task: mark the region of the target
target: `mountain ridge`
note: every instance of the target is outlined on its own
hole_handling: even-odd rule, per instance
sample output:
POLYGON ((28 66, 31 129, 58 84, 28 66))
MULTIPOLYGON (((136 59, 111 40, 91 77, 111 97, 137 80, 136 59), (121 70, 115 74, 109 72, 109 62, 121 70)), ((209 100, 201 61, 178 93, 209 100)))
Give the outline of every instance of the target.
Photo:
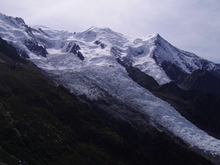
POLYGON ((32 164, 36 165, 45 164, 104 164, 108 163, 115 164, 149 164, 154 165, 173 162, 185 164, 196 164, 199 162, 205 165, 212 165, 209 161, 196 154, 189 149, 186 149, 180 145, 172 141, 170 137, 149 125, 148 132, 142 133, 137 131, 127 123, 121 121, 117 121, 101 116, 88 108, 88 106, 78 101, 75 96, 68 92, 69 90, 61 86, 55 87, 47 76, 35 65, 29 61, 20 57, 14 48, 5 41, 0 38, 0 77, 0 123, 0 164, 19 164, 25 165, 32 164))
MULTIPOLYGON (((136 39, 131 39, 126 37, 119 33, 114 32, 108 28, 100 28, 92 27, 84 32, 78 32, 70 33, 66 31, 61 31, 53 30, 49 28, 40 26, 30 27, 26 25, 23 19, 19 18, 8 17, 4 15, 5 18, 11 20, 21 20, 17 22, 17 27, 24 30, 27 35, 27 39, 21 41, 20 48, 17 49, 22 52, 26 52, 26 56, 31 52, 35 54, 44 56, 45 57, 48 53, 46 49, 49 48, 62 49, 63 44, 66 45, 71 41, 75 43, 77 39, 82 40, 86 42, 95 42, 95 40, 99 41, 99 39, 106 43, 100 43, 103 48, 110 44, 111 44, 113 48, 118 50, 118 54, 114 55, 122 61, 125 61, 126 65, 131 65, 140 69, 146 73, 152 76, 161 84, 167 83, 171 80, 174 80, 173 77, 167 77, 168 73, 164 73, 161 69, 166 71, 164 62, 175 64, 177 66, 181 67, 181 69, 187 73, 191 73, 195 70, 200 69, 208 70, 214 74, 215 76, 220 77, 219 73, 220 67, 212 62, 206 60, 195 55, 195 54, 184 51, 172 46, 164 39, 160 35, 156 33, 148 37, 136 39), (152 68, 156 69, 158 73, 152 72, 152 68), (57 39, 54 39, 56 33, 59 35, 57 39), (64 40, 60 44, 58 40, 64 40), (170 54, 168 56, 167 51, 169 50, 170 54), (48 33, 52 34, 49 38, 48 33), (21 21, 22 26, 19 26, 21 21), (138 54, 134 54, 136 51, 138 54), (159 74, 161 75, 156 76, 155 75, 159 74), (151 58, 146 58, 147 57, 153 57, 151 58), (120 53, 120 57, 118 56, 120 53), (145 60, 143 59, 145 56, 145 60), (187 62, 191 61, 191 63, 187 62)), ((16 32, 13 38, 17 43, 16 32)), ((1 35, 4 39, 8 40, 7 36, 1 35)), ((62 52, 66 52, 63 49, 62 52)))
POLYGON ((146 74, 147 74, 157 81, 150 85, 157 84, 162 85, 172 81, 178 86, 183 87, 181 84, 187 75, 200 68, 210 71, 215 76, 219 76, 219 65, 213 63, 203 59, 191 53, 186 52, 176 48, 171 45, 157 34, 152 35, 147 38, 139 39, 133 39, 127 38, 121 34, 112 31, 108 29, 92 28, 84 32, 76 33, 71 33, 63 31, 58 31, 47 28, 36 29, 26 26, 21 27, 7 24, 4 20, 0 20, 0 28, 4 30, 0 32, 0 36, 16 47, 21 56, 24 51, 31 61, 44 70, 53 78, 56 83, 62 85, 67 88, 74 94, 83 101, 87 102, 91 106, 101 110, 103 114, 111 118, 115 118, 129 123, 137 129, 147 131, 146 126, 150 123, 161 131, 181 139, 191 148, 195 151, 213 161, 216 161, 220 155, 219 141, 199 129, 179 114, 176 109, 152 94, 149 90, 145 89, 133 81, 128 75, 125 67, 134 67, 139 69, 146 74), (44 29, 48 30, 45 33, 44 29))

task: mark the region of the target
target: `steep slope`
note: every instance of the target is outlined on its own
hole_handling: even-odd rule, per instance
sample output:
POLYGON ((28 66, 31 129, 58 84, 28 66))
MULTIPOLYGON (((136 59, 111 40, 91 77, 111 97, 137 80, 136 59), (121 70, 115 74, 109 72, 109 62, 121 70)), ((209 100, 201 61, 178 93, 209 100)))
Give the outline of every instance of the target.
MULTIPOLYGON (((196 90, 183 90, 173 82, 168 83, 160 86, 151 76, 147 75, 143 72, 136 68, 130 67, 125 68, 128 72, 130 77, 136 82, 140 85, 149 90, 155 95, 168 102, 178 110, 181 114, 183 116, 201 129, 206 131, 211 135, 219 139, 220 139, 220 110, 219 111, 220 103, 220 99, 217 97, 208 93, 196 90)), ((202 84, 203 86, 203 82, 199 82, 202 84)))
POLYGON ((0 36, 15 46, 20 54, 27 57, 29 56, 38 55, 46 57, 47 53, 52 54, 60 52, 67 52, 75 54, 82 60, 85 60, 83 54, 96 53, 103 53, 102 56, 106 56, 112 55, 126 66, 132 66, 138 68, 142 71, 151 76, 160 84, 168 83, 171 80, 175 81, 180 86, 185 74, 190 74, 196 70, 206 70, 210 72, 215 76, 220 77, 220 66, 211 62, 201 58, 192 53, 181 50, 175 47, 170 44, 158 34, 154 34, 148 37, 135 39, 127 37, 119 33, 117 33, 108 28, 98 28, 92 27, 85 31, 84 32, 72 33, 65 31, 60 31, 49 28, 48 27, 40 26, 29 27, 22 18, 15 18, 1 14, 0 15, 0 36), (96 49, 101 47, 102 51, 101 51, 96 49), (180 73, 182 76, 175 76, 180 73), (173 73, 175 69, 175 73, 173 73))
POLYGON ((46 54, 48 54, 44 46, 37 42, 37 41, 33 33, 35 30, 25 24, 24 20, 20 18, 15 18, 8 16, 4 15, 0 13, 0 37, 7 40, 11 44, 15 47, 17 48, 17 50, 21 56, 28 58, 29 56, 29 54, 33 53, 37 55, 44 56, 45 58, 46 54))
MULTIPOLYGON (((113 31, 107 28, 91 28, 84 32, 72 33, 58 31, 43 27, 30 28, 24 24, 20 25, 18 19, 9 17, 3 15, 1 18, 1 27, 4 31, 0 35, 9 42, 15 45, 20 54, 25 51, 32 61, 38 66, 46 71, 54 80, 58 84, 62 85, 67 88, 81 100, 85 102, 94 110, 107 116, 112 119, 129 124, 134 129, 144 133, 149 132, 149 126, 155 128, 172 137, 176 142, 180 138, 190 148, 216 163, 219 159, 220 155, 220 142, 195 126, 183 117, 169 104, 156 97, 148 90, 140 86, 129 77, 125 67, 133 66, 138 68, 145 73, 154 78, 156 82, 152 80, 152 84, 164 84, 169 82, 173 79, 167 71, 166 67, 174 71, 170 64, 179 69, 178 72, 184 75, 188 74, 202 66, 201 59, 194 55, 180 50, 170 45, 157 34, 141 39, 131 39, 113 31), (39 47, 47 51, 41 55, 42 51, 35 51, 39 47), (25 40, 31 40, 33 44, 26 44, 25 40), (9 20, 14 20, 12 25, 9 20), (164 66, 165 61, 168 65, 164 66), (19 35, 16 34, 19 30, 19 35), (189 64, 187 60, 191 61, 189 64)), ((218 65, 206 61, 206 69, 214 68, 216 76, 218 72, 218 65)))
MULTIPOLYGON (((119 57, 115 59, 115 57, 108 53, 108 46, 103 49, 100 47, 95 45, 94 43, 99 36, 95 34, 87 41, 85 43, 83 38, 78 39, 78 43, 85 58, 82 62, 76 55, 68 53, 59 53, 48 55, 46 59, 37 57, 32 59, 37 65, 47 71, 58 83, 63 85, 67 88, 79 98, 85 101, 95 110, 111 118, 130 123, 135 128, 141 131, 146 132, 148 129, 147 125, 150 123, 155 127, 167 133, 180 138, 197 152, 205 156, 214 161, 219 159, 219 141, 199 129, 180 115, 173 107, 154 96, 147 90, 146 90, 135 83, 129 78, 125 69, 126 62, 123 58, 119 57), (121 60, 121 65, 117 62, 121 60)), ((103 43, 103 41, 99 39, 99 41, 103 43)))
POLYGON ((220 85, 219 81, 220 75, 220 69, 219 65, 204 59, 195 55, 195 54, 184 51, 179 49, 175 47, 170 44, 159 35, 156 36, 155 43, 156 47, 153 52, 153 57, 157 63, 157 64, 161 66, 166 73, 170 79, 180 86, 185 89, 197 89, 206 92, 208 92, 217 96, 219 96, 219 91, 218 86, 220 85), (198 73, 202 71, 196 71, 198 70, 203 70, 204 73, 198 73), (197 84, 200 83, 199 87, 197 84), (209 83, 213 83, 216 85, 211 84, 209 83), (202 78, 200 79, 196 80, 198 78, 202 78))
POLYGON ((184 88, 189 89, 195 89, 208 93, 213 94, 218 97, 220 98, 220 79, 213 75, 213 74, 206 70, 196 70, 191 74, 187 76, 186 77, 183 82, 184 88))
POLYGON ((1 47, 0 52, 0 77, 0 116, 1 120, 0 129, 0 164, 7 164, 81 164, 150 164, 154 165, 163 163, 168 164, 172 163, 185 164, 199 164, 207 165, 211 163, 187 149, 179 144, 173 142, 171 138, 149 125, 148 126, 148 131, 143 134, 134 129, 126 123, 113 121, 108 119, 93 112, 84 104, 80 103, 77 99, 64 88, 60 86, 55 87, 49 83, 49 79, 32 63, 19 57, 15 49, 0 38, 0 43, 1 47))

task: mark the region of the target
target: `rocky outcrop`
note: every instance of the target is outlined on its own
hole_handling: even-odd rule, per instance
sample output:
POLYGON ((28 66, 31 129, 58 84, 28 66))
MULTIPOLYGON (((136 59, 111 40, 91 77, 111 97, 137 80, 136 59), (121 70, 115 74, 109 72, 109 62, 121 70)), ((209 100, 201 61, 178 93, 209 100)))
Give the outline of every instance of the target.
POLYGON ((69 49, 69 52, 74 54, 77 55, 78 58, 83 61, 85 58, 81 52, 79 50, 81 49, 79 45, 77 44, 73 44, 73 46, 71 46, 73 47, 67 46, 71 48, 66 48, 69 49))
MULTIPOLYGON (((81 48, 80 49, 79 45, 75 44, 73 44, 72 48, 71 46, 67 46, 71 48, 69 48, 70 50, 66 50, 71 53, 77 54, 77 53, 81 48)), ((67 49, 68 49, 68 48, 67 48, 67 49)))
POLYGON ((106 47, 104 43, 101 43, 101 42, 97 40, 98 41, 93 42, 95 43, 93 44, 100 45, 101 49, 104 49, 106 47))
POLYGON ((142 72, 137 68, 136 68, 129 66, 130 67, 125 67, 126 71, 127 71, 129 76, 136 82, 140 85, 151 91, 154 89, 159 87, 159 85, 155 79, 148 75, 143 72, 142 72))
POLYGON ((25 46, 32 52, 37 55, 41 56, 46 57, 46 56, 48 53, 44 47, 39 45, 39 44, 34 42, 30 40, 25 40, 24 43, 25 46))
POLYGON ((172 63, 167 61, 163 61, 165 62, 162 62, 161 66, 169 78, 177 84, 181 84, 189 74, 184 71, 179 67, 172 63))

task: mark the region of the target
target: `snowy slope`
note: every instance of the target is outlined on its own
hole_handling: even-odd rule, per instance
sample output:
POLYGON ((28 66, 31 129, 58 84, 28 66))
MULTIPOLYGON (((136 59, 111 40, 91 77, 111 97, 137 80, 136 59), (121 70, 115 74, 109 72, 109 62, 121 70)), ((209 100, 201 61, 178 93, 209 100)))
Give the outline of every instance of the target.
MULTIPOLYGON (((98 35, 98 27, 93 31, 87 31, 88 35, 81 33, 75 37, 72 37, 72 42, 76 43, 81 47, 81 51, 85 57, 85 61, 82 61, 72 54, 68 53, 61 53, 49 54, 46 58, 32 59, 37 65, 51 73, 58 79, 57 81, 70 89, 75 94, 79 97, 83 96, 92 101, 106 102, 106 104, 111 107, 106 109, 108 114, 134 124, 140 129, 145 130, 144 123, 150 121, 154 125, 160 129, 165 130, 184 140, 190 147, 194 147, 198 150, 218 156, 220 155, 220 141, 208 135, 183 118, 173 107, 152 95, 149 91, 140 87, 129 78, 123 66, 119 65, 115 57, 108 53, 111 48, 109 45, 111 39, 108 40, 101 35, 98 35), (95 40, 106 45, 103 50, 99 45, 94 44, 95 40)), ((126 52, 121 45, 120 50, 120 58, 126 57, 126 52)), ((134 43, 122 39, 123 43, 131 46, 134 43)), ((151 41, 146 40, 145 43, 150 45, 151 41)), ((100 106, 105 108, 105 104, 100 106)), ((136 60, 134 64, 138 63, 136 60)))
POLYGON ((220 79, 220 67, 219 65, 202 58, 194 54, 177 48, 173 46, 159 35, 158 33, 155 37, 155 42, 156 47, 153 52, 152 55, 153 58, 159 66, 161 66, 166 62, 170 64, 174 65, 181 69, 181 71, 187 73, 191 74, 193 71, 201 69, 201 70, 205 70, 209 71, 217 77, 219 77, 220 79))
MULTIPOLYGON (((41 26, 29 27, 22 20, 5 16, 0 14, 0 37, 15 45, 20 52, 26 52, 30 58, 35 64, 49 73, 58 83, 63 85, 70 89, 76 96, 91 101, 99 106, 110 116, 129 122, 135 127, 144 131, 147 129, 145 123, 149 122, 160 130, 176 136, 180 138, 187 144, 201 154, 212 160, 220 159, 220 141, 212 137, 192 124, 183 117, 171 106, 167 103, 156 97, 149 91, 141 87, 129 77, 124 67, 131 65, 138 68, 153 77, 160 85, 171 81, 160 64, 166 60, 176 64, 188 73, 205 66, 198 62, 204 60, 193 54, 175 48, 157 34, 152 35, 141 39, 135 39, 129 38, 108 28, 98 28, 92 27, 84 32, 72 33, 65 31, 59 31, 41 26), (32 41, 33 47, 37 46, 45 50, 48 54, 40 55, 38 51, 33 51, 30 46, 25 44, 27 40, 32 41)), ((209 63, 208 70, 213 65, 217 67, 214 63, 209 63)))
POLYGON ((26 25, 23 19, 10 17, 0 14, 0 36, 15 46, 18 50, 20 54, 25 54, 29 56, 36 55, 40 55, 45 57, 48 53, 48 51, 53 52, 71 52, 71 50, 75 45, 79 46, 81 50, 78 50, 83 54, 89 54, 88 48, 98 53, 100 50, 95 48, 101 48, 105 55, 109 56, 113 55, 117 59, 121 61, 125 65, 130 65, 138 68, 142 71, 155 78, 156 81, 160 84, 164 84, 170 82, 171 80, 167 75, 162 66, 165 61, 174 64, 182 69, 183 72, 190 73, 198 69, 204 69, 216 73, 220 72, 220 66, 199 57, 194 54, 179 49, 171 45, 158 34, 154 34, 150 36, 136 39, 130 38, 115 32, 108 28, 98 28, 92 27, 85 31, 76 33, 72 33, 65 31, 59 31, 43 26, 38 26, 30 27, 26 25))
POLYGON ((179 137, 191 147, 203 154, 203 153, 212 155, 215 157, 219 158, 220 154, 220 141, 212 137, 192 124, 179 114, 175 109, 165 102, 159 99, 147 90, 139 86, 129 78, 125 70, 112 56, 108 56, 105 51, 100 50, 99 52, 92 49, 84 50, 85 52, 90 51, 87 56, 84 54, 86 60, 82 61, 72 54, 66 53, 49 55, 48 58, 32 59, 37 65, 53 75, 57 80, 57 81, 68 88, 80 98, 84 95, 89 101, 98 102, 101 107, 106 110, 107 114, 112 117, 127 121, 141 130, 147 130, 144 123, 149 122, 149 121, 157 128, 175 135, 175 136, 179 137))

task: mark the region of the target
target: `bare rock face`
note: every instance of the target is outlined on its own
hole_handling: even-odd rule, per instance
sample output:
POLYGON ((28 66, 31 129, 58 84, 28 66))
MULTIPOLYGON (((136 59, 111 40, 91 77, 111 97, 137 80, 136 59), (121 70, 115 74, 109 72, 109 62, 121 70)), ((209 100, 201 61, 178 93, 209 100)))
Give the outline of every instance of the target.
POLYGON ((24 40, 24 44, 29 50, 37 55, 39 55, 45 57, 46 57, 46 56, 48 53, 46 49, 42 46, 40 46, 36 43, 34 43, 34 42, 30 40, 26 40, 25 42, 24 40))
POLYGON ((75 44, 72 44, 74 45, 70 47, 68 51, 71 53, 75 54, 75 56, 76 54, 78 58, 83 61, 84 60, 84 56, 83 55, 79 50, 81 49, 79 45, 75 44))

